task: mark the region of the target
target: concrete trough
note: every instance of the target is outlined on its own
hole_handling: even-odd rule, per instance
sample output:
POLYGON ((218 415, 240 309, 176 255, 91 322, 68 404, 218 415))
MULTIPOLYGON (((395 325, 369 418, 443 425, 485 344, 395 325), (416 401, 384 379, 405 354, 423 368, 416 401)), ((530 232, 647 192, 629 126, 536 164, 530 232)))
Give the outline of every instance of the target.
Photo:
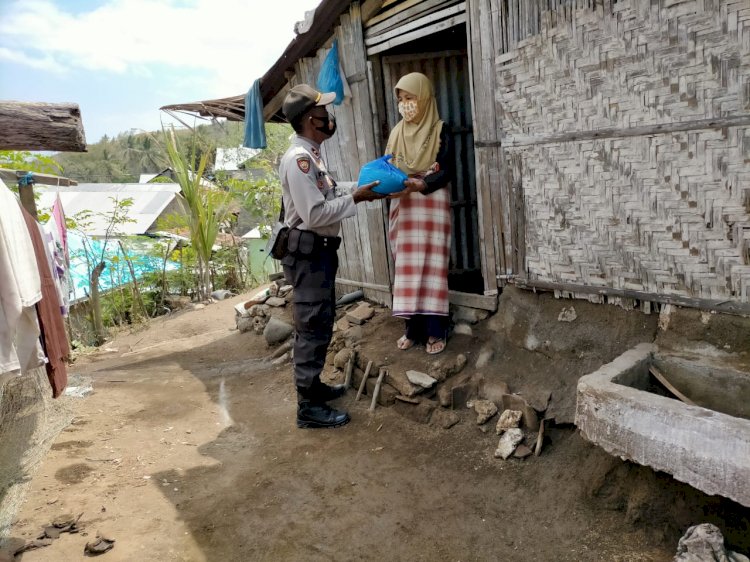
POLYGON ((584 437, 613 455, 666 472, 708 494, 727 497, 750 508, 750 418, 750 374, 722 367, 712 367, 704 361, 689 361, 681 357, 660 355, 655 345, 640 344, 598 370, 581 378, 578 384, 575 422, 584 437), (669 375, 670 382, 699 405, 689 405, 671 397, 654 384, 649 370, 653 365, 669 375))

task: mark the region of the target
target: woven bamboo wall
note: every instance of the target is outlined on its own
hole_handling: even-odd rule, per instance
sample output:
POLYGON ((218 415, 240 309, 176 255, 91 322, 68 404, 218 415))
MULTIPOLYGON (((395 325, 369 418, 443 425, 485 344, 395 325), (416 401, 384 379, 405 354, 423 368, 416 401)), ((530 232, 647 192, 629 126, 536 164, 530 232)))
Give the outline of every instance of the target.
POLYGON ((749 0, 623 0, 590 9, 539 12, 540 32, 518 42, 515 48, 496 57, 496 106, 508 186, 520 187, 514 220, 521 257, 518 275, 534 280, 747 302, 750 298, 750 6, 749 0))

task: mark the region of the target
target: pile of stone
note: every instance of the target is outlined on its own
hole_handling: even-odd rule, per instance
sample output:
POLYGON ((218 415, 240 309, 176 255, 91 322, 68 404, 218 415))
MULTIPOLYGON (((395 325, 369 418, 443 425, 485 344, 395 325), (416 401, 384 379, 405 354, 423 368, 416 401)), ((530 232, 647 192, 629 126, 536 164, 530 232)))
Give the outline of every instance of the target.
POLYGON ((367 302, 363 301, 349 308, 345 314, 336 323, 334 327, 334 332, 345 332, 353 326, 362 326, 375 315, 375 309, 367 302))
POLYGON ((241 333, 252 332, 258 335, 264 335, 269 345, 275 345, 288 339, 292 333, 293 327, 288 323, 274 317, 274 309, 285 307, 293 299, 293 287, 284 283, 283 277, 277 277, 268 288, 254 295, 250 300, 235 306, 235 316, 237 328, 241 333))

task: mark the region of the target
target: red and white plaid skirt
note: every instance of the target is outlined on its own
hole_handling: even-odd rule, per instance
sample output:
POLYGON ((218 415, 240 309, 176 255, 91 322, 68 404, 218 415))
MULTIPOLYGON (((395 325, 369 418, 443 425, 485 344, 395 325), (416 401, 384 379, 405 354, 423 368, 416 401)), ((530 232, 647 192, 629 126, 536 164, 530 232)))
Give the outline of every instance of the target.
POLYGON ((393 290, 393 316, 410 317, 418 314, 449 315, 448 276, 451 236, 450 187, 445 187, 425 196, 417 192, 411 193, 400 199, 393 200, 389 217, 389 237, 395 264, 395 278, 393 290))

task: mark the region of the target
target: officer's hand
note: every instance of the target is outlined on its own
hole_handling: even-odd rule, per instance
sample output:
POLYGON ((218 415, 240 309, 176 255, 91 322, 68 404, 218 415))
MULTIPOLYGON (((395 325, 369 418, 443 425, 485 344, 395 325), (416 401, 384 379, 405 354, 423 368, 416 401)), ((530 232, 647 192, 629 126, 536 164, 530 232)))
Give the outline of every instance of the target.
POLYGON ((381 182, 377 181, 371 183, 364 185, 356 189, 353 193, 353 199, 355 204, 362 202, 366 202, 371 201, 382 199, 386 197, 386 195, 380 194, 371 190, 381 182))
POLYGON ((411 193, 416 192, 420 192, 425 190, 427 186, 425 181, 421 179, 417 178, 409 178, 403 182, 406 188, 402 191, 389 195, 389 199, 398 199, 403 197, 411 193))

